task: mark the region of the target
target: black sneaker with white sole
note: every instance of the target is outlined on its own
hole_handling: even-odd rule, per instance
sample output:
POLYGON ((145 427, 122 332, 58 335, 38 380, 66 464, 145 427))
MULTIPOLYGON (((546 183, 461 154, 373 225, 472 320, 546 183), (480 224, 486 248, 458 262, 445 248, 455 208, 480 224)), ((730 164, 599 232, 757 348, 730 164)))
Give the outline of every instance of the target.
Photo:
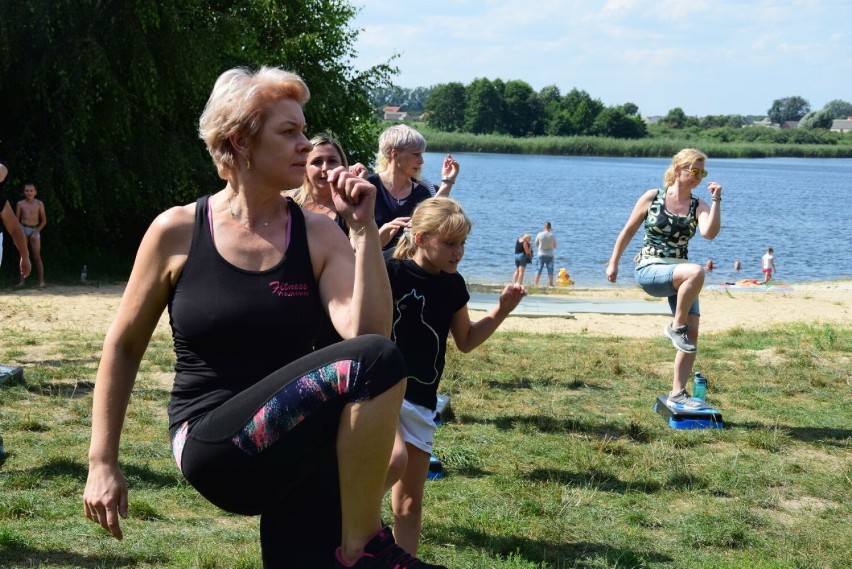
POLYGON ((336 554, 336 569, 447 569, 445 566, 430 564, 424 562, 406 552, 396 544, 390 528, 385 527, 376 534, 364 547, 364 554, 350 566, 341 558, 339 547, 336 554))

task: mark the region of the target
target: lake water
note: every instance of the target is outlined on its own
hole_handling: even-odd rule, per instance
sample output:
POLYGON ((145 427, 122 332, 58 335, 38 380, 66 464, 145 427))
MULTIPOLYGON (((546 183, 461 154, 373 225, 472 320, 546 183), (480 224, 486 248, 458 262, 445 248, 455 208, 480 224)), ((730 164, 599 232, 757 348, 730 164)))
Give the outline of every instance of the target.
MULTIPOLYGON (((451 196, 459 201, 474 224, 460 269, 468 282, 499 283, 511 282, 515 240, 524 233, 537 234, 548 219, 558 240, 555 268, 566 267, 578 286, 608 286, 604 273, 615 240, 640 195, 647 189, 659 187, 670 158, 645 158, 567 157, 461 153, 454 155, 462 170, 451 196)), ((852 159, 712 159, 704 165, 710 174, 694 193, 710 203, 706 183, 713 180, 723 185, 722 230, 712 242, 697 235, 690 241, 689 260, 702 264, 711 257, 717 268, 708 274, 707 283, 716 284, 750 278, 762 279, 761 258, 769 245, 775 249, 778 282, 795 283, 852 277, 852 218, 849 201, 852 196, 852 159), (742 270, 733 272, 733 262, 740 258, 742 270)), ((618 285, 633 286, 632 258, 641 245, 641 227, 620 261, 618 285)), ((425 153, 424 177, 438 181, 443 154, 425 153)), ((534 265, 529 265, 525 282, 531 284, 534 265)))

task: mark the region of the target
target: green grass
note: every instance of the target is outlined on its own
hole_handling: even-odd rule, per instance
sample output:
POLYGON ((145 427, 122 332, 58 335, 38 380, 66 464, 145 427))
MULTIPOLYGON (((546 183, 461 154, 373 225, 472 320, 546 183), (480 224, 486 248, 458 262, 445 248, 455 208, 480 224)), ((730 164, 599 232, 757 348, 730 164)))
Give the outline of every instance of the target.
MULTIPOLYGON (((536 335, 499 332, 480 348, 465 356, 451 347, 441 392, 450 395, 454 417, 438 430, 436 453, 446 466, 447 478, 427 484, 422 557, 459 569, 788 568, 843 568, 852 566, 852 403, 850 379, 852 327, 796 324, 762 332, 742 330, 703 337, 697 364, 709 380, 709 397, 722 411, 726 426, 723 430, 682 431, 670 429, 652 409, 653 399, 670 385, 672 349, 665 339, 611 339, 585 335, 536 335)), ((165 417, 172 355, 168 334, 156 335, 142 364, 122 441, 122 465, 131 487, 129 519, 124 522, 125 541, 119 543, 82 516, 81 495, 85 484, 91 390, 102 338, 68 328, 30 338, 5 339, 5 363, 26 362, 25 383, 0 388, 0 427, 7 453, 0 467, 0 567, 105 568, 260 568, 257 519, 229 515, 208 504, 183 480, 171 459, 165 417), (50 361, 34 361, 28 354, 36 345, 52 347, 50 361)))

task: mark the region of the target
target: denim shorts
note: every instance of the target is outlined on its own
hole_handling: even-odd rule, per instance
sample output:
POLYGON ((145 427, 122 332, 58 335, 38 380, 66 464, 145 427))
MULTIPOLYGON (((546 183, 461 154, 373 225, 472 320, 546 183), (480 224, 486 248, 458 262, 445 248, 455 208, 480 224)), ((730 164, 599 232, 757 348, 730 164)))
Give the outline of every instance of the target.
POLYGON ((546 266, 548 275, 552 276, 554 272, 554 256, 550 255, 540 255, 538 258, 538 267, 536 272, 540 274, 543 270, 546 266))
POLYGON ((529 264, 530 260, 525 253, 515 253, 515 267, 525 267, 529 264))
MULTIPOLYGON (((648 294, 654 297, 666 297, 673 315, 675 311, 677 302, 677 291, 673 285, 673 272, 678 265, 674 264, 670 264, 659 263, 637 267, 634 272, 637 284, 648 294)), ((700 316, 700 311, 699 300, 697 297, 689 309, 688 314, 693 315, 700 316)))

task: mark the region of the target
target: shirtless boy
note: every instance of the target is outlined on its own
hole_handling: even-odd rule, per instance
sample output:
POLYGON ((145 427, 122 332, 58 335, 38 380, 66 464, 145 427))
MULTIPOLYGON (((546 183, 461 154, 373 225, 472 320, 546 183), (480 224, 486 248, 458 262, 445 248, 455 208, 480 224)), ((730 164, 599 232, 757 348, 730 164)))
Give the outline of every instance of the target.
MULTIPOLYGON (((24 199, 19 201, 16 206, 16 215, 26 236, 31 252, 31 259, 38 276, 40 289, 45 286, 44 277, 44 268, 40 253, 41 247, 41 233, 47 222, 44 203, 36 198, 37 190, 34 184, 26 183, 23 190, 24 199)), ((25 278, 22 274, 19 284, 22 287, 25 283, 25 278)))

